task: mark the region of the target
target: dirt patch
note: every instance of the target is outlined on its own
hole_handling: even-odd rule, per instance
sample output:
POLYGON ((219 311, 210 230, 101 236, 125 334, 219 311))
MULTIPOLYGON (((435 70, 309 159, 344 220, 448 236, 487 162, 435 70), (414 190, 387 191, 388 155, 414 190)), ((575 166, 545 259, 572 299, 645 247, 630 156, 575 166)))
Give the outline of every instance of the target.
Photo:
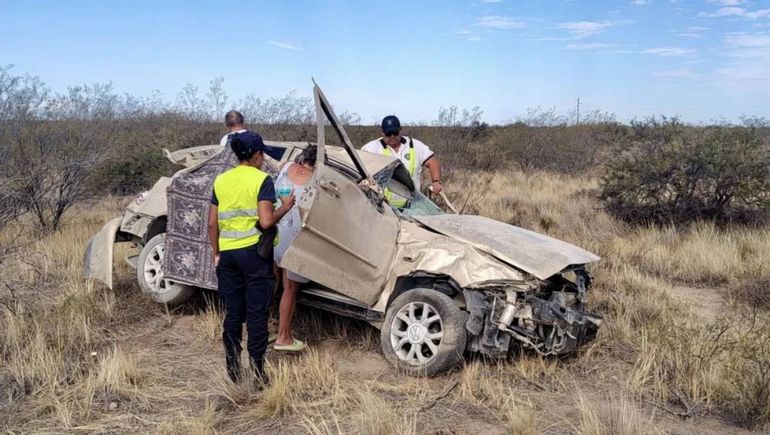
POLYGON ((706 321, 713 321, 725 308, 727 304, 725 290, 717 288, 704 288, 684 286, 673 286, 670 294, 697 315, 706 321))

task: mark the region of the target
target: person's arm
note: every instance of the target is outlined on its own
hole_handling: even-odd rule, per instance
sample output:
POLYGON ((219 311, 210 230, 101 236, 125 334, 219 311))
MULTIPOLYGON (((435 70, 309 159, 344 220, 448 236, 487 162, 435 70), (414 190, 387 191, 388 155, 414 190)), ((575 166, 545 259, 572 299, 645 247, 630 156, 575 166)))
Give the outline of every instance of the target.
POLYGON ((425 160, 424 166, 428 169, 431 179, 432 191, 437 194, 441 193, 442 188, 441 179, 441 169, 439 161, 437 157, 433 154, 426 162, 425 160))
POLYGON ((282 204, 278 209, 274 209, 273 201, 265 200, 260 200, 258 203, 259 224, 262 229, 268 229, 277 223, 292 207, 295 201, 295 196, 292 192, 289 196, 281 197, 282 204))
POLYGON ((209 239, 212 249, 213 254, 214 266, 217 267, 219 262, 219 247, 218 240, 219 236, 218 223, 218 206, 214 204, 210 204, 208 218, 208 235, 209 239))
POLYGON ((276 199, 275 187, 271 178, 268 177, 261 185, 257 200, 259 221, 259 226, 263 229, 268 229, 277 223, 289 210, 295 204, 295 197, 293 193, 286 197, 281 197, 282 205, 277 209, 274 208, 274 203, 276 199))

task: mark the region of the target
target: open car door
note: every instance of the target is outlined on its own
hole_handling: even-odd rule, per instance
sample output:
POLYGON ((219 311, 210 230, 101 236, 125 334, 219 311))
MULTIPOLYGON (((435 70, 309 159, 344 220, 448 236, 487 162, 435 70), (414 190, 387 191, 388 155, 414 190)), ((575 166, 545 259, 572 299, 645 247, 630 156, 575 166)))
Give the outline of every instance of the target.
POLYGON ((303 195, 297 200, 302 218, 302 226, 297 236, 284 255, 280 266, 299 274, 324 286, 368 305, 373 305, 378 299, 386 280, 395 254, 399 223, 394 211, 388 206, 378 206, 359 184, 368 181, 375 185, 352 145, 348 136, 319 87, 314 84, 318 139, 317 159, 314 173, 303 195), (343 167, 327 158, 325 147, 325 120, 332 126, 350 157, 355 168, 343 167))

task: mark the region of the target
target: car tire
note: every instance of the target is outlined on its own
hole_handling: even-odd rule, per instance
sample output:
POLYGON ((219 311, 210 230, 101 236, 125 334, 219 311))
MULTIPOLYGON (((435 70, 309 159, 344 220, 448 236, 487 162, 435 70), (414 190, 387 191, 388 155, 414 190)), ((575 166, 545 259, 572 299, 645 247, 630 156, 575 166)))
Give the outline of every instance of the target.
POLYGON ((453 368, 462 360, 467 340, 465 325, 467 314, 448 296, 432 289, 416 288, 399 295, 389 306, 381 330, 381 347, 386 360, 391 364, 411 375, 418 376, 431 376, 453 368))
POLYGON ((163 272, 163 268, 165 241, 165 232, 152 237, 142 248, 137 263, 137 279, 140 287, 143 292, 151 297, 155 302, 166 304, 180 304, 187 300, 194 292, 194 287, 169 280, 164 278, 163 272))

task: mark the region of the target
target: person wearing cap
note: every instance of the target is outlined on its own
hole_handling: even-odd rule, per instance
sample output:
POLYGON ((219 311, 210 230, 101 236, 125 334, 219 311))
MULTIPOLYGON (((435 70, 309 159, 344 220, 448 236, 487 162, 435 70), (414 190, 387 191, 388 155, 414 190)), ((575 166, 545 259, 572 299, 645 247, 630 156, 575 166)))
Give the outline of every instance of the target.
MULTIPOLYGON (((394 115, 388 115, 382 119, 381 128, 383 136, 370 142, 363 146, 361 150, 392 156, 402 161, 409 173, 415 185, 415 189, 419 191, 421 186, 422 168, 426 167, 430 175, 432 191, 437 194, 442 191, 440 163, 433 152, 426 144, 410 137, 401 135, 401 127, 399 119, 394 115)), ((405 200, 398 198, 393 198, 393 194, 386 189, 386 197, 395 208, 403 208, 406 204, 405 200)))
POLYGON ((239 165, 217 176, 214 183, 208 218, 208 232, 218 279, 218 290, 225 307, 225 317, 223 323, 223 342, 225 350, 227 374, 235 383, 241 379, 240 362, 242 327, 245 320, 247 327, 247 347, 252 369, 258 381, 264 383, 268 382, 264 370, 264 356, 268 342, 267 326, 269 309, 272 302, 274 277, 272 256, 264 259, 257 250, 262 231, 272 227, 290 210, 296 200, 293 194, 282 198, 282 205, 274 210, 275 190, 271 177, 260 169, 265 153, 280 160, 280 152, 264 145, 262 138, 254 132, 235 133, 230 140, 230 147, 239 160, 239 165))
POLYGON ((231 110, 226 113, 225 118, 225 125, 228 129, 228 133, 223 136, 220 141, 220 145, 224 147, 227 145, 229 140, 234 134, 246 132, 247 130, 244 125, 244 117, 239 111, 235 110, 231 110))

